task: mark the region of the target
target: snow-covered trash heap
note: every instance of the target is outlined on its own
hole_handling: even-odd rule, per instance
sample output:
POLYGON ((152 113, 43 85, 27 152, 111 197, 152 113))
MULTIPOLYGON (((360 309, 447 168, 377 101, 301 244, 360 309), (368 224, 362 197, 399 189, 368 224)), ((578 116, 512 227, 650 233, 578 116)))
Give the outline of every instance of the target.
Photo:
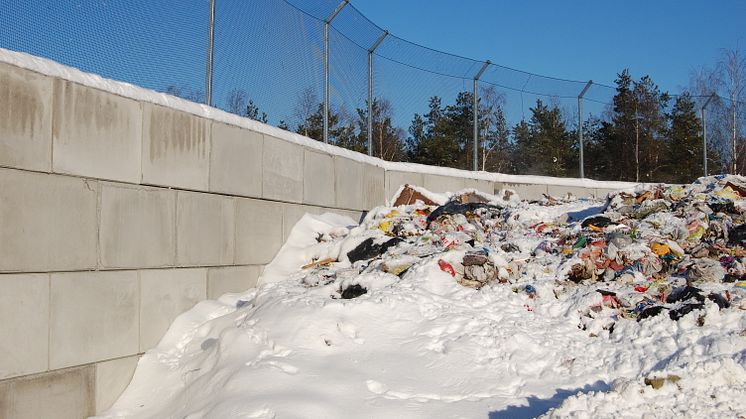
POLYGON ((260 288, 200 304, 177 320, 158 347, 144 356, 131 386, 110 413, 110 417, 414 417, 532 417, 543 414, 555 417, 682 416, 737 417, 746 413, 746 178, 732 176, 702 178, 688 186, 659 185, 611 194, 606 200, 546 197, 536 202, 523 201, 509 189, 492 196, 468 189, 454 194, 438 194, 406 185, 397 192, 392 205, 371 209, 360 225, 334 214, 306 215, 293 230, 288 241, 262 275, 260 288))

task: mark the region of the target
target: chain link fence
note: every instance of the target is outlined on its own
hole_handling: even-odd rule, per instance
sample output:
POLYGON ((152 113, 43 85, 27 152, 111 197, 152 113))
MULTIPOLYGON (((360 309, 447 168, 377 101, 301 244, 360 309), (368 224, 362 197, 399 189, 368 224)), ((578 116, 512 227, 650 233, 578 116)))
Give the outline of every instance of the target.
MULTIPOLYGON (((497 140, 486 136, 488 131, 498 136, 502 129, 509 143, 517 123, 529 120, 538 100, 560 110, 562 119, 573 138, 567 146, 579 155, 578 121, 608 118, 616 90, 613 86, 581 80, 567 80, 525 72, 497 64, 510 58, 492 57, 495 62, 480 61, 435 50, 402 39, 371 22, 349 2, 334 0, 130 0, 66 1, 28 0, 4 3, 0 21, 0 47, 44 57, 100 75, 201 102, 326 141, 390 160, 410 159, 412 143, 430 113, 459 109, 463 117, 455 135, 460 136, 459 157, 439 163, 460 168, 530 174, 547 174, 529 163, 495 159, 497 140), (214 45, 212 67, 207 64, 211 37, 214 45), (210 9, 215 6, 214 26, 210 26, 210 9)), ((709 127, 708 145, 726 161, 732 154, 726 125, 709 127)), ((717 96, 707 104, 712 119, 725 120, 729 109, 739 109, 735 118, 744 121, 744 106, 717 96)), ((583 175, 579 157, 562 173, 574 177, 583 175)), ((699 110, 711 96, 694 92, 699 110)))

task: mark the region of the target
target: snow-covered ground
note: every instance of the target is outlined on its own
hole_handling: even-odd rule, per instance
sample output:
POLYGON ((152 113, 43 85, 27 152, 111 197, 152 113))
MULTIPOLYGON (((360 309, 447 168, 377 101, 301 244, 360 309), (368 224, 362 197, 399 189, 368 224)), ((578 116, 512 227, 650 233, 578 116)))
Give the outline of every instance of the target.
POLYGON ((254 290, 202 302, 178 318, 157 347, 142 356, 132 383, 104 418, 439 418, 564 417, 737 417, 746 415, 746 328, 741 233, 746 192, 743 178, 708 178, 688 187, 662 187, 613 196, 609 201, 577 200, 527 203, 507 194, 483 196, 473 192, 460 195, 462 201, 443 206, 451 197, 420 192, 434 203, 376 208, 359 227, 354 220, 331 214, 303 217, 254 290))

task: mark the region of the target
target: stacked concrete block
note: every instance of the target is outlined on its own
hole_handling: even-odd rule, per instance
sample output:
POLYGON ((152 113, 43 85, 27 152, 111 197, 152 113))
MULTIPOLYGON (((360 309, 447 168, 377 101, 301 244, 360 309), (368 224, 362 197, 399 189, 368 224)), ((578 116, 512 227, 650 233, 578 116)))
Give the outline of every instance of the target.
POLYGON ((593 198, 595 195, 595 190, 591 188, 568 186, 548 185, 548 195, 555 197, 564 198, 570 196, 581 198, 593 198))
POLYGON ((357 209, 357 210, 364 209, 363 188, 364 169, 362 163, 349 159, 338 156, 334 158, 334 177, 336 196, 336 201, 334 206, 338 208, 357 209))
POLYGON ((207 287, 207 269, 203 268, 193 269, 157 269, 140 271, 140 291, 139 334, 140 338, 139 347, 141 353, 155 346, 178 315, 190 309, 198 302, 206 299, 207 287))
POLYGON ((235 199, 212 194, 179 191, 177 195, 177 204, 176 227, 177 247, 176 265, 181 266, 202 266, 229 265, 233 264, 234 258, 235 226, 235 199))
POLYGON ((143 119, 142 182, 147 184, 196 190, 207 191, 209 186, 210 140, 211 121, 179 111, 155 105, 145 104, 143 119))
POLYGON ((101 265, 105 268, 143 268, 173 266, 175 261, 176 246, 175 231, 176 192, 159 188, 133 187, 106 183, 101 185, 100 245, 101 249, 101 265))
POLYGON ((501 189, 512 189, 518 194, 521 199, 528 200, 538 200, 542 198, 544 194, 548 194, 548 189, 546 185, 515 183, 495 183, 495 190, 496 192, 501 189))
POLYGON ((493 182, 486 180, 466 178, 464 181, 464 188, 470 188, 475 189, 478 191, 490 194, 494 194, 494 186, 493 182))
POLYGON ((95 395, 94 391, 95 369, 94 364, 52 372, 41 375, 24 377, 14 380, 0 381, 0 418, 9 419, 51 418, 60 419, 77 419, 89 417, 95 413, 95 395))
POLYGON ((95 364, 95 409, 96 413, 100 413, 111 407, 131 381, 140 357, 136 355, 131 357, 120 358, 95 364))
POLYGON ((265 135, 263 147, 262 197, 268 199, 291 202, 302 202, 304 193, 304 150, 299 145, 265 135))
POLYGON ((41 171, 47 171, 51 170, 52 106, 52 78, 5 64, 0 64, 0 166, 20 168, 41 171))
POLYGON ((335 206, 335 177, 334 164, 332 156, 327 154, 306 150, 304 152, 304 167, 303 202, 311 205, 328 206, 335 206))
POLYGON ((262 197, 262 159, 264 138, 262 134, 244 129, 220 123, 214 121, 211 133, 212 137, 211 146, 209 186, 211 192, 223 193, 251 197, 262 197))
POLYGON ((363 209, 368 210, 380 205, 384 205, 386 200, 391 198, 386 193, 386 173, 383 168, 365 163, 363 169, 363 209))
POLYGON ((240 293, 256 286, 257 282, 262 270, 261 266, 231 266, 227 267, 208 268, 207 299, 217 299, 224 294, 229 293, 240 293))
POLYGON ((283 204, 274 202, 243 198, 236 198, 236 212, 235 225, 236 229, 235 244, 235 265, 262 265, 270 262, 283 243, 283 204))
POLYGON ((49 298, 49 274, 1 274, 0 279, 0 320, 0 356, 0 380, 17 376, 42 372, 48 370, 49 298))
POLYGON ((287 204, 283 206, 283 235, 282 244, 286 241, 295 225, 298 223, 305 214, 319 215, 327 211, 326 209, 312 206, 287 204))
POLYGON ((400 187, 406 184, 423 187, 424 185, 424 177, 422 173, 408 172, 403 172, 387 170, 385 174, 386 179, 385 183, 386 199, 390 200, 400 187))
POLYGON ((594 196, 601 199, 604 199, 611 193, 617 192, 617 189, 596 188, 595 190, 594 188, 594 196))
POLYGON ((96 267, 97 182, 78 178, 44 174, 8 169, 0 169, 0 256, 0 272, 42 272, 83 269, 92 269, 96 267))
POLYGON ((54 83, 53 168, 55 172, 134 183, 139 183, 141 177, 142 105, 137 101, 97 90, 67 81, 57 79, 54 83))
POLYGON ((443 193, 446 192, 456 192, 465 188, 465 179, 460 177, 442 176, 443 175, 423 174, 424 180, 423 186, 427 189, 433 192, 443 193))
POLYGON ((97 272, 80 272, 56 273, 51 275, 49 353, 49 369, 57 369, 120 357, 127 356, 138 353, 140 300, 138 275, 137 271, 101 271, 97 272))

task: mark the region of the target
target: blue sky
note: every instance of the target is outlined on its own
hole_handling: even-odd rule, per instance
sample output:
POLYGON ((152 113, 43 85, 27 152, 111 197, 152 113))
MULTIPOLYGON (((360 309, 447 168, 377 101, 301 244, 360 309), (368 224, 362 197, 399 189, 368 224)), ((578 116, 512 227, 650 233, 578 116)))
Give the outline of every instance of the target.
POLYGON ((414 0, 352 0, 352 4, 374 22, 398 36, 423 45, 476 59, 489 59, 499 64, 531 72, 563 78, 596 81, 612 85, 616 73, 628 66, 636 78, 648 73, 664 89, 675 92, 688 85, 690 70, 694 67, 715 62, 721 48, 746 48, 746 1, 703 0, 699 1, 647 0, 629 0, 621 2, 581 0, 564 1, 414 0))

